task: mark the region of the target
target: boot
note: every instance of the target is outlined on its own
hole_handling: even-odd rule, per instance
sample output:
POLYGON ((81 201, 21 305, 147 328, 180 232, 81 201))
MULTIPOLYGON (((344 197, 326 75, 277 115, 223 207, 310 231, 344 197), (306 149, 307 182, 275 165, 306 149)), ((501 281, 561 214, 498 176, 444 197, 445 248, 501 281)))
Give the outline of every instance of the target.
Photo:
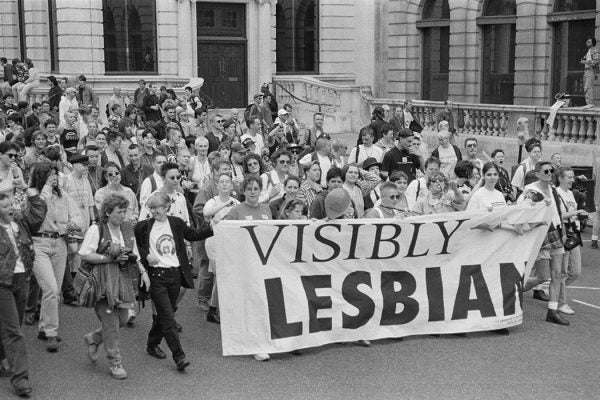
POLYGON ((547 322, 555 323, 561 325, 565 326, 569 326, 570 322, 562 317, 558 312, 559 311, 555 310, 548 309, 546 319, 547 322))
POLYGON ((207 314, 206 319, 208 322, 212 322, 218 324, 220 324, 220 319, 217 313, 217 311, 216 307, 212 307, 211 305, 207 314))
POLYGON ((598 240, 593 240, 591 241, 591 245, 590 247, 594 249, 598 249, 598 240))

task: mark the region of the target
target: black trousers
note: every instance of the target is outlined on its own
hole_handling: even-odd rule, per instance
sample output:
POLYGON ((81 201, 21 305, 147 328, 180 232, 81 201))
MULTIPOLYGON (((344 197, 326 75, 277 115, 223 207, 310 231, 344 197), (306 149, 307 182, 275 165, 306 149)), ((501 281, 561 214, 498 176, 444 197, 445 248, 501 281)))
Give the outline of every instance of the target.
POLYGON ((11 379, 11 383, 16 384, 19 380, 28 379, 28 361, 24 338, 21 329, 21 323, 23 319, 27 294, 29 287, 25 277, 25 273, 18 273, 13 276, 12 285, 8 287, 0 286, 0 335, 1 339, 0 348, 0 358, 7 358, 9 364, 13 370, 14 374, 11 379))
POLYGON ((147 345, 150 347, 158 346, 164 337, 175 361, 177 361, 185 357, 178 335, 174 314, 178 297, 180 292, 181 282, 181 274, 179 268, 158 268, 150 267, 148 269, 150 281, 150 297, 154 304, 157 314, 153 319, 152 327, 148 335, 147 345))

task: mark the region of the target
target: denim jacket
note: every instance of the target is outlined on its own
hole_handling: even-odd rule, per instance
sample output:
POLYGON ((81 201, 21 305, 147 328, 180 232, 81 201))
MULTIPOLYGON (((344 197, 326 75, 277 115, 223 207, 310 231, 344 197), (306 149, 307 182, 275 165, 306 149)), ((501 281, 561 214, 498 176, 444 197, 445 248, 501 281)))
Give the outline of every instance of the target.
MULTIPOLYGON (((19 231, 15 238, 26 273, 26 278, 29 279, 33 267, 34 255, 32 235, 36 233, 41 225, 46 215, 47 207, 46 202, 38 195, 28 197, 28 206, 23 213, 16 213, 14 217, 14 222, 19 226, 19 231)), ((12 244, 5 228, 0 227, 0 286, 12 286, 15 264, 17 259, 17 255, 12 244)))

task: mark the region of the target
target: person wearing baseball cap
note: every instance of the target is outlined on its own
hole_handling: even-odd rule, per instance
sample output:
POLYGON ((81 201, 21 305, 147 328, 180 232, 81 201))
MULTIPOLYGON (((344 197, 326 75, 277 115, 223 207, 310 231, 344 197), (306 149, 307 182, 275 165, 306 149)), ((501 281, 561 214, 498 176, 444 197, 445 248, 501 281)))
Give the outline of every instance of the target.
POLYGON ((242 145, 251 152, 255 152, 256 147, 255 142, 255 141, 248 137, 247 137, 243 140, 242 145))
POLYGON ((244 180, 244 172, 243 163, 245 155, 249 150, 240 143, 238 142, 233 142, 230 147, 230 161, 232 165, 232 172, 233 182, 239 184, 244 180))

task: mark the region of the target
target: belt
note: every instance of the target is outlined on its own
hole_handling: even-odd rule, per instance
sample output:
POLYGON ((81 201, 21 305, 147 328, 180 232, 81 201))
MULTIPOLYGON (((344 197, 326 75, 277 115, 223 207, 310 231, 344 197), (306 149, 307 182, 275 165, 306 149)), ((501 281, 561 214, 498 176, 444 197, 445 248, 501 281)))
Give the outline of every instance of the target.
POLYGON ((37 237, 48 238, 52 238, 54 239, 62 237, 66 235, 61 235, 57 233, 49 233, 43 232, 39 232, 33 235, 33 236, 37 237))

